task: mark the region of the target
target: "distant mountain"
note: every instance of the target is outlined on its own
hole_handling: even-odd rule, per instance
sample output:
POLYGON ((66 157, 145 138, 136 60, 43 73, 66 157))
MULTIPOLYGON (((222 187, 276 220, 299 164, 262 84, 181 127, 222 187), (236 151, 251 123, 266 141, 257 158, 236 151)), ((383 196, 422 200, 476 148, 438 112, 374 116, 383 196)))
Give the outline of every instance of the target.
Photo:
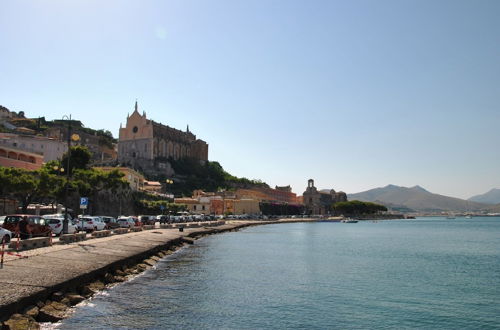
POLYGON ((453 211, 458 212, 487 210, 492 206, 484 204, 441 195, 432 193, 419 186, 409 187, 402 187, 394 185, 389 185, 385 187, 372 189, 367 191, 348 195, 348 200, 357 200, 375 202, 381 203, 394 210, 398 210, 402 212, 408 212, 412 210, 422 212, 444 212, 453 211))
POLYGON ((499 204, 500 202, 500 189, 496 188, 489 190, 488 192, 481 195, 477 195, 472 197, 467 200, 470 201, 488 204, 499 204))

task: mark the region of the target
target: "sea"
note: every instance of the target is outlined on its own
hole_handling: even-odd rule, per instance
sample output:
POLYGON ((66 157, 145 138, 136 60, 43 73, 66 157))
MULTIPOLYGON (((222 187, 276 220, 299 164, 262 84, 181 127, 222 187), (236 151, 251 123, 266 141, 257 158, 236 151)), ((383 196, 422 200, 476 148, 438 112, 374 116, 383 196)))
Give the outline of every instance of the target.
POLYGON ((295 223, 264 225, 206 237, 162 260, 153 268, 129 281, 106 290, 74 308, 71 316, 52 327, 63 329, 423 329, 500 329, 500 218, 488 217, 460 218, 453 219, 437 218, 418 218, 414 220, 362 221, 355 223, 295 223))

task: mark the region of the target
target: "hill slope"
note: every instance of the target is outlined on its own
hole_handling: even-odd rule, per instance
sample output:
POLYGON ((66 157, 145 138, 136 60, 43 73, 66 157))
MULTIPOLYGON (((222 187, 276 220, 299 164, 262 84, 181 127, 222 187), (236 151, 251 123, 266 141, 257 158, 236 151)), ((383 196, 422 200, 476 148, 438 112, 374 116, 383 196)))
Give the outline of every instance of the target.
POLYGON ((356 200, 378 202, 394 209, 402 209, 406 208, 412 210, 423 212, 470 211, 476 211, 488 209, 491 205, 488 205, 432 193, 419 186, 415 186, 410 188, 391 185, 385 187, 373 189, 363 192, 348 195, 348 200, 356 200))
POLYGON ((468 201, 483 203, 488 204, 499 204, 500 202, 500 189, 496 188, 495 188, 493 189, 492 189, 486 193, 479 195, 474 196, 468 199, 468 201))

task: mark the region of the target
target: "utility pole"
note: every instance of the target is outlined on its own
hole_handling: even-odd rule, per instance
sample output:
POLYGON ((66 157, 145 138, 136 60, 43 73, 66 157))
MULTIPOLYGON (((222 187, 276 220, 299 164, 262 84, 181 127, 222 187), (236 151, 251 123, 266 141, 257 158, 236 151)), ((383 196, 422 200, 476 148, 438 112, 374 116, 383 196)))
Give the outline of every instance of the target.
POLYGON ((63 225, 63 232, 64 234, 68 234, 68 221, 69 223, 68 214, 68 199, 69 189, 70 171, 71 141, 71 114, 68 119, 67 115, 62 118, 66 117, 68 121, 67 143, 68 144, 67 159, 66 170, 67 168, 66 174, 67 172, 67 179, 65 189, 65 211, 63 225))

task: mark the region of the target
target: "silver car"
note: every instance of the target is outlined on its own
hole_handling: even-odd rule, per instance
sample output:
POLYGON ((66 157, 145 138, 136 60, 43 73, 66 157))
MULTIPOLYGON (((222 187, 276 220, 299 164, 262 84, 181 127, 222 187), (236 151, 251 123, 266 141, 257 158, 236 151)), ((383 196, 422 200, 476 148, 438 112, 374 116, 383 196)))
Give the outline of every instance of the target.
POLYGON ((12 232, 6 229, 0 227, 0 245, 2 241, 5 243, 9 243, 12 238, 12 232))

